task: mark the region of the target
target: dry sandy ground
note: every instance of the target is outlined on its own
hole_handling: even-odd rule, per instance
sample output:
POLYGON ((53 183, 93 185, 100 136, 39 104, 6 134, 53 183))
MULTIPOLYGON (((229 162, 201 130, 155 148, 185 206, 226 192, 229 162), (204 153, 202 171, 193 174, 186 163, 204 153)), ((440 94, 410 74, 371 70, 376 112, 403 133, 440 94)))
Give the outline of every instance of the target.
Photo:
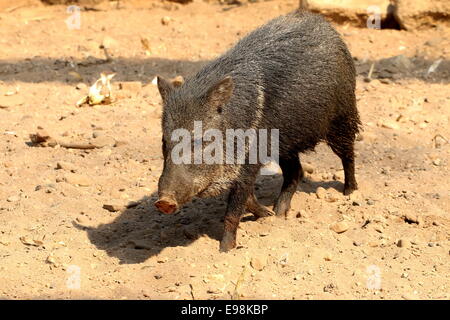
MULTIPOLYGON (((257 299, 450 299, 449 219, 450 197, 449 150, 450 64, 450 30, 442 27, 414 32, 363 29, 345 25, 336 26, 351 49, 358 69, 357 94, 364 130, 357 144, 357 177, 361 191, 350 197, 342 196, 342 171, 339 159, 324 145, 301 158, 315 168, 301 184, 293 200, 293 208, 286 219, 274 218, 254 221, 250 214, 243 217, 238 233, 238 248, 228 253, 218 253, 226 198, 196 200, 177 215, 165 216, 155 211, 153 203, 162 166, 160 121, 161 103, 156 87, 151 83, 156 73, 169 77, 189 74, 225 50, 246 33, 271 18, 293 10, 297 0, 263 2, 241 7, 227 7, 196 2, 181 8, 157 6, 145 9, 130 6, 120 10, 81 12, 81 30, 69 30, 63 21, 68 17, 64 7, 21 8, 0 15, 0 104, 8 105, 0 110, 0 297, 11 299, 27 298, 188 299, 257 299), (92 85, 102 71, 118 73, 113 81, 142 81, 143 89, 116 91, 122 99, 112 105, 76 108, 74 103, 87 92, 86 86, 92 85), (99 149, 81 150, 32 146, 29 136, 40 126, 51 135, 67 141, 86 141, 96 136, 107 142, 113 138, 116 142, 99 149), (365 82, 364 78, 372 62, 401 54, 410 57, 413 65, 411 71, 394 73, 391 79, 365 82), (349 230, 339 234, 329 228, 338 221, 345 221, 349 230), (102 42, 108 46, 113 62, 101 63, 105 56, 99 46, 102 42), (133 206, 114 212, 103 209, 104 204, 123 206, 129 203, 133 206), (424 76, 428 68, 438 59, 444 59, 434 73, 424 76), (141 38, 146 38, 151 46, 148 55, 142 47, 141 38), (166 26, 160 22, 163 16, 171 17, 166 26)), ((259 177, 257 195, 263 203, 270 205, 280 189, 281 176, 259 177)))

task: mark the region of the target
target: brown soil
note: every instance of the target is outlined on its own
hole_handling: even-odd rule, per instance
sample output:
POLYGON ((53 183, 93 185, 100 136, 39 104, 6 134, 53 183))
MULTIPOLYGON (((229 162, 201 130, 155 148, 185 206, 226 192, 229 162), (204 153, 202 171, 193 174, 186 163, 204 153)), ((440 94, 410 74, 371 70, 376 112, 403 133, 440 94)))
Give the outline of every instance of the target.
MULTIPOLYGON (((357 175, 360 191, 348 198, 342 195, 342 171, 339 159, 324 145, 301 158, 315 169, 304 179, 294 197, 292 210, 286 219, 272 218, 254 221, 250 214, 243 217, 238 233, 238 248, 228 253, 218 253, 226 197, 194 201, 178 214, 166 217, 154 210, 153 203, 162 166, 160 121, 161 103, 156 87, 151 82, 156 74, 171 77, 189 74, 224 51, 248 32, 271 18, 293 10, 299 1, 281 0, 238 6, 223 6, 196 1, 186 6, 158 5, 144 9, 130 4, 119 10, 82 11, 81 30, 69 30, 63 22, 68 16, 63 6, 24 7, 0 14, 0 103, 8 106, 0 108, 0 297, 7 298, 219 299, 223 298, 302 299, 450 299, 449 237, 450 179, 449 113, 450 107, 450 29, 443 27, 413 32, 363 29, 345 25, 336 25, 355 57, 358 71, 357 94, 364 130, 357 144, 357 175), (118 73, 113 81, 142 81, 142 89, 115 92, 122 98, 115 104, 76 108, 74 103, 88 92, 79 82, 89 86, 97 79, 102 71, 118 73), (55 138, 73 142, 88 141, 92 136, 111 137, 116 141, 102 148, 83 150, 34 146, 29 139, 39 126, 55 138), (411 59, 411 69, 383 75, 381 59, 402 54, 411 59), (339 234, 329 228, 339 221, 346 221, 349 230, 339 234), (369 82, 363 81, 372 63, 376 62, 373 77, 387 77, 369 82), (98 47, 103 41, 107 46, 113 61, 104 63, 104 52, 98 47), (81 283, 79 290, 70 286, 79 266, 81 283), (438 59, 443 60, 435 72, 425 77, 426 70, 438 59), (146 38, 151 47, 147 55, 142 47, 141 38, 146 38)), ((280 187, 281 177, 277 175, 258 179, 258 196, 263 203, 271 205, 280 187)))

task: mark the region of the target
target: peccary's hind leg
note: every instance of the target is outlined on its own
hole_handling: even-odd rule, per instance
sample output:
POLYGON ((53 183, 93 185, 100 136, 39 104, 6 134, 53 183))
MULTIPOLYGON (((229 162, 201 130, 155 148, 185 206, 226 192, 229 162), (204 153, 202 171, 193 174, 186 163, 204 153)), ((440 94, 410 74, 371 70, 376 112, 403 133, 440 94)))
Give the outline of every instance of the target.
POLYGON ((283 176, 283 183, 280 194, 275 203, 274 207, 274 211, 278 216, 282 215, 286 215, 290 207, 291 200, 293 195, 297 189, 298 184, 302 179, 304 174, 303 171, 298 154, 297 154, 288 158, 280 158, 280 166, 282 170, 283 176))
POLYGON ((327 142, 335 154, 339 156, 342 162, 345 176, 344 194, 348 195, 358 188, 355 176, 354 151, 355 127, 350 124, 346 124, 346 121, 342 121, 332 127, 327 137, 327 142))
POLYGON ((246 210, 254 214, 256 218, 261 218, 270 216, 274 215, 274 212, 268 208, 259 203, 254 193, 251 193, 247 199, 246 208, 246 210))

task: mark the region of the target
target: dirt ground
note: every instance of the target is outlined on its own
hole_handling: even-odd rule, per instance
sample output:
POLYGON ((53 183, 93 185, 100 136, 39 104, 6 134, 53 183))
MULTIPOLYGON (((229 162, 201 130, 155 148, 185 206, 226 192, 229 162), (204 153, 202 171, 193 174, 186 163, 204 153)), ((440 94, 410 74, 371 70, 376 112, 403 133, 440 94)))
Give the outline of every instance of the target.
MULTIPOLYGON (((196 1, 188 5, 125 6, 120 9, 82 11, 80 29, 68 29, 64 21, 69 16, 64 6, 20 7, 0 15, 0 297, 8 299, 39 298, 75 299, 79 298, 110 299, 450 299, 450 172, 450 126, 450 29, 440 26, 422 31, 374 30, 345 25, 336 25, 352 52, 358 72, 357 97, 364 130, 356 143, 358 192, 349 197, 342 195, 342 168, 339 160, 325 144, 301 158, 315 169, 305 177, 293 199, 292 210, 286 218, 273 218, 255 221, 250 214, 243 217, 238 233, 238 248, 226 253, 218 252, 226 197, 196 200, 176 215, 164 216, 152 207, 162 166, 160 118, 161 100, 153 80, 156 74, 171 77, 192 73, 205 62, 216 57, 248 32, 272 18, 295 9, 298 0, 261 2, 242 6, 223 6, 196 1), (115 104, 76 108, 75 104, 99 76, 100 72, 115 73, 114 88, 119 98, 115 104), (29 139, 39 126, 52 136, 67 141, 88 141, 94 137, 104 142, 106 147, 86 150, 34 146, 29 139), (382 71, 383 59, 402 54, 410 65, 393 71, 382 71), (117 90, 117 81, 140 81, 143 86, 131 84, 129 89, 117 90), (339 221, 345 222, 349 230, 338 234, 332 228, 339 221), (439 59, 443 59, 435 71, 427 75, 427 69, 439 59), (374 61, 373 81, 364 81, 374 61), (102 43, 108 48, 111 60, 105 61, 102 43), (146 39, 150 46, 145 50, 140 39, 146 39)), ((272 204, 282 183, 280 175, 258 177, 258 197, 265 204, 272 204)))

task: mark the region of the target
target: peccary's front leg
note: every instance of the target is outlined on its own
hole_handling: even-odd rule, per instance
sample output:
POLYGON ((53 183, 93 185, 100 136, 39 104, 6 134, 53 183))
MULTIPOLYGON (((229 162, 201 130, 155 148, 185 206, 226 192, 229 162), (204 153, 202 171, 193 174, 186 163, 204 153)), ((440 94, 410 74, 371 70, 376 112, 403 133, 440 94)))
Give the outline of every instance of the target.
POLYGON ((236 185, 231 188, 229 196, 227 208, 224 221, 224 232, 223 237, 220 244, 220 252, 226 252, 236 247, 236 240, 237 230, 241 216, 245 213, 246 203, 248 198, 251 193, 249 186, 244 185, 240 183, 236 183, 236 185))

